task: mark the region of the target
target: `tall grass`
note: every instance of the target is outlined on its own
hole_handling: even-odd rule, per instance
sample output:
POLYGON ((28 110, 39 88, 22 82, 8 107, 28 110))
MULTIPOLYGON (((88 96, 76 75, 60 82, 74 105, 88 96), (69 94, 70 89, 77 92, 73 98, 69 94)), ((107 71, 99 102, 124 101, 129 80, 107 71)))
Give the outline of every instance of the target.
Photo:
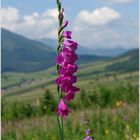
MULTIPOLYGON (((125 85, 117 87, 108 87, 98 86, 90 90, 82 90, 80 94, 77 97, 77 101, 71 103, 70 105, 73 110, 66 122, 64 119, 65 127, 65 139, 70 140, 76 140, 83 139, 85 132, 84 132, 87 126, 85 124, 85 114, 86 114, 90 127, 92 131, 92 135, 95 140, 112 140, 112 138, 115 140, 137 140, 138 138, 138 87, 130 84, 125 85)), ((56 103, 56 97, 52 96, 51 91, 46 90, 44 94, 44 97, 37 100, 32 103, 26 102, 6 102, 3 97, 2 104, 2 140, 57 140, 57 132, 55 115, 54 115, 56 103)))

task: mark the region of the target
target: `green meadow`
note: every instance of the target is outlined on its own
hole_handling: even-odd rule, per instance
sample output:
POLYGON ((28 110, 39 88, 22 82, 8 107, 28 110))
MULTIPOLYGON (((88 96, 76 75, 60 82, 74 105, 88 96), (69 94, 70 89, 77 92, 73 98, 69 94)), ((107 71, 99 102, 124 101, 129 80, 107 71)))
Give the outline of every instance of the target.
MULTIPOLYGON (((74 101, 70 104, 71 112, 68 118, 64 119, 64 131, 66 140, 82 140, 85 136, 85 129, 90 128, 92 132, 91 135, 94 140, 138 140, 139 135, 138 134, 138 126, 139 122, 138 117, 139 113, 138 108, 139 98, 139 88, 138 90, 139 78, 138 80, 139 75, 137 67, 132 67, 133 59, 130 59, 130 55, 125 55, 118 58, 110 60, 106 60, 97 62, 92 62, 79 65, 79 70, 77 74, 78 78, 77 86, 80 87, 80 92, 76 96, 74 101), (111 66, 116 67, 113 70, 111 66), (125 66, 126 70, 123 66, 125 66)), ((43 71, 27 73, 2 73, 2 89, 3 87, 2 96, 2 140, 58 140, 58 132, 56 116, 55 112, 57 103, 57 95, 55 82, 56 76, 56 71, 55 67, 52 67, 43 71)))

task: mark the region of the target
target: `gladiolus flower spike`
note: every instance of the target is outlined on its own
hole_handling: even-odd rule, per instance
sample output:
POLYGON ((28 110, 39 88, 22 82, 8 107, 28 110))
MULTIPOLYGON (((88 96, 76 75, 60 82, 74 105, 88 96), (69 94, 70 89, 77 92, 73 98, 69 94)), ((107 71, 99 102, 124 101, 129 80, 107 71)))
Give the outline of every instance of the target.
POLYGON ((63 118, 66 118, 69 114, 71 112, 69 108, 68 107, 68 103, 74 99, 75 95, 75 93, 79 91, 80 90, 79 88, 74 86, 73 84, 76 83, 77 79, 77 78, 74 74, 76 73, 78 68, 75 62, 78 58, 77 54, 75 52, 77 48, 78 44, 78 43, 72 40, 72 32, 70 31, 65 30, 65 29, 68 25, 69 22, 66 20, 64 20, 64 8, 62 8, 61 4, 61 0, 56 0, 59 14, 58 17, 59 24, 58 35, 58 45, 57 52, 58 54, 55 61, 56 63, 57 68, 57 72, 58 76, 56 80, 58 97, 58 102, 57 111, 57 119, 59 128, 60 140, 64 140, 63 118))
POLYGON ((78 58, 77 54, 75 52, 77 48, 78 44, 78 43, 72 40, 72 32, 70 31, 64 30, 67 26, 69 22, 67 21, 68 20, 64 21, 64 8, 61 8, 61 4, 60 0, 57 0, 58 9, 59 13, 58 17, 59 21, 58 40, 59 45, 58 46, 58 50, 57 48, 58 54, 56 60, 58 77, 56 80, 56 84, 58 85, 59 101, 57 109, 57 115, 60 116, 64 117, 68 116, 68 115, 70 111, 68 108, 68 103, 74 99, 75 95, 75 93, 79 91, 80 89, 74 86, 73 84, 76 83, 77 79, 77 77, 73 74, 76 73, 78 68, 75 62, 78 58))

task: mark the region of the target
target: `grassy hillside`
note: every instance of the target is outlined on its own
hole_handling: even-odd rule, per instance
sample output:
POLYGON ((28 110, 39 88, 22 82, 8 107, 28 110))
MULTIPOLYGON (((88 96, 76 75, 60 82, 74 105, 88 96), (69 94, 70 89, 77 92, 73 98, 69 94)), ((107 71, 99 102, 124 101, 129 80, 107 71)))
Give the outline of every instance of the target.
MULTIPOLYGON (((80 59, 81 63, 85 61, 85 64, 79 64, 79 69, 80 69, 77 75, 79 76, 79 78, 95 75, 100 74, 104 74, 108 75, 108 73, 123 72, 137 71, 138 69, 138 49, 134 50, 133 50, 118 57, 111 59, 113 60, 108 60, 101 62, 100 60, 98 63, 98 59, 99 60, 105 59, 105 57, 102 58, 93 56, 90 57, 86 56, 80 56, 80 59), (122 68, 119 67, 121 64, 122 68), (93 61, 97 60, 96 61, 96 62, 93 61), (86 58, 85 60, 83 59, 86 58), (90 61, 87 61, 88 60, 90 61), (89 63, 86 63, 87 62, 89 63), (112 68, 114 69, 111 69, 112 68)), ((47 81, 50 79, 55 79, 56 74, 55 67, 53 67, 46 70, 37 72, 27 73, 12 73, 14 72, 6 73, 2 73, 2 88, 15 87, 25 86, 29 84, 31 84, 31 85, 35 83, 37 84, 43 81, 47 81)))
MULTIPOLYGON (((90 79, 99 80, 104 80, 103 76, 104 77, 117 77, 117 75, 120 75, 120 77, 124 75, 124 77, 132 77, 137 78, 138 74, 137 71, 139 70, 134 67, 138 66, 138 55, 136 55, 138 52, 138 50, 135 50, 118 57, 111 60, 107 60, 102 62, 101 61, 97 62, 91 62, 84 64, 80 64, 79 66, 79 70, 77 74, 79 83, 77 84, 80 84, 84 83, 90 79), (130 63, 130 65, 125 65, 120 71, 114 66, 118 65, 118 63, 126 64, 126 61, 130 63), (107 69, 112 66, 113 66, 114 70, 107 69), (135 59, 131 59, 134 57, 135 55, 135 59), (131 67, 134 69, 129 69, 131 67)), ((29 93, 33 91, 34 91, 34 93, 42 91, 41 87, 42 88, 44 88, 49 85, 49 88, 54 88, 54 81, 56 77, 56 72, 55 67, 53 67, 43 71, 38 72, 26 73, 6 73, 2 74, 2 87, 5 91, 4 90, 5 94, 8 93, 8 95, 13 94, 18 95, 18 93, 22 93, 23 96, 24 94, 25 93, 29 93)), ((112 82, 108 80, 108 82, 104 84, 106 84, 112 82)), ((25 94, 29 96, 31 95, 25 94)), ((126 79, 127 82, 127 78, 126 79)))
MULTIPOLYGON (((109 62, 105 62, 91 63, 80 65, 80 69, 78 73, 78 81, 77 86, 80 87, 80 93, 77 93, 75 100, 71 102, 69 106, 72 111, 67 119, 64 119, 65 140, 77 140, 85 138, 85 130, 89 127, 92 131, 92 137, 97 140, 112 140, 112 138, 115 140, 138 140, 138 126, 139 122, 138 117, 138 71, 124 72, 110 71, 106 72, 105 67, 112 64, 113 61, 109 62), (86 121, 90 125, 84 125, 86 121)), ((55 115, 57 100, 56 85, 54 84, 55 76, 55 68, 50 69, 42 72, 32 73, 28 75, 22 74, 21 77, 24 75, 26 79, 33 77, 38 80, 30 82, 29 81, 14 88, 9 88, 2 96, 2 139, 5 140, 13 139, 16 140, 46 140, 44 139, 53 140, 58 140, 58 136, 57 125, 55 115)), ((13 76, 13 80, 17 76, 13 76)))
MULTIPOLYGON (((20 35, 16 34, 4 29, 2 29, 1 32, 1 37, 2 35, 1 41, 2 39, 1 43, 2 49, 1 48, 2 60, 2 72, 33 72, 43 70, 55 65, 55 60, 56 54, 55 50, 40 42, 26 38, 20 35)), ((104 60, 109 58, 107 57, 102 57, 94 55, 89 55, 91 56, 85 55, 81 55, 83 56, 79 56, 78 64, 90 62, 104 60)))
POLYGON ((41 70, 49 67, 53 65, 54 65, 54 61, 50 61, 50 60, 54 60, 56 54, 55 53, 52 49, 42 43, 32 40, 29 39, 14 33, 8 31, 4 29, 2 29, 1 32, 1 42, 2 50, 1 48, 2 60, 2 72, 10 71, 19 72, 28 72, 41 70), (45 55, 48 54, 50 55, 45 55))
POLYGON ((136 50, 132 50, 116 58, 117 61, 118 59, 118 61, 110 65, 106 67, 106 71, 114 71, 123 72, 127 72, 134 71, 139 69, 139 49, 134 49, 136 50), (119 61, 122 57, 122 59, 125 58, 129 58, 127 59, 126 60, 121 62, 122 61, 119 61))
MULTIPOLYGON (((136 56, 135 51, 132 53, 130 52, 114 59, 105 61, 91 62, 79 65, 79 70, 77 74, 78 78, 77 86, 80 87, 80 93, 77 93, 75 100, 68 105, 72 111, 67 119, 64 119, 64 124, 65 140, 79 140, 85 138, 85 129, 90 128, 92 132, 91 135, 95 140, 138 140, 139 135, 138 130, 139 126, 138 111, 138 96, 139 74, 137 68, 129 71, 122 70, 118 72, 118 69, 111 70, 107 70, 107 66, 115 65, 119 62, 120 63, 124 63, 132 58, 132 56, 136 56)), ((2 80, 2 86, 6 87, 15 83, 15 85, 8 88, 3 92, 2 97, 2 139, 5 140, 13 139, 16 140, 58 140, 58 133, 56 120, 55 113, 57 102, 56 84, 55 86, 54 81, 56 78, 56 71, 54 67, 53 67, 46 70, 37 72, 27 73, 5 73, 4 77, 2 80)), ((133 60, 130 64, 133 64, 133 60)))

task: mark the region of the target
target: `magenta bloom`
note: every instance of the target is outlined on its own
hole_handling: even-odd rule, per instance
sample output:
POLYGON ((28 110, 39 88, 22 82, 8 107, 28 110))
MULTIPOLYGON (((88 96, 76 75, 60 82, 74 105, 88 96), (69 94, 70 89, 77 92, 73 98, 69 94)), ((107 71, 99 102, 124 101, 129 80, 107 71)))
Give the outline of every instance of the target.
POLYGON ((77 65, 73 64, 69 64, 65 67, 61 67, 59 71, 58 69, 58 73, 62 75, 66 75, 64 76, 68 75, 72 75, 76 72, 78 68, 77 65))
POLYGON ((64 96, 64 99, 68 101, 68 102, 74 99, 75 95, 75 93, 73 92, 69 92, 68 94, 64 96))
POLYGON ((65 92, 66 96, 67 95, 71 93, 73 94, 74 93, 80 90, 78 89, 80 88, 78 88, 74 86, 73 87, 73 82, 74 84, 77 80, 76 76, 62 76, 56 79, 56 83, 60 86, 62 91, 65 92))
POLYGON ((64 38, 68 38, 71 39, 71 36, 72 32, 70 31, 64 31, 62 35, 64 38))
POLYGON ((60 66, 61 66, 59 70, 58 69, 58 74, 60 75, 56 80, 56 82, 57 84, 66 95, 63 97, 68 101, 69 101, 73 100, 75 96, 75 92, 79 91, 79 88, 78 88, 72 85, 74 84, 72 83, 76 83, 77 79, 75 75, 74 77, 73 75, 77 70, 78 68, 76 64, 74 64, 75 62, 78 58, 75 52, 76 48, 77 50, 77 44, 78 46, 77 42, 76 42, 69 40, 64 40, 63 44, 63 48, 61 52, 58 55, 56 59, 56 63, 60 66))
POLYGON ((69 48, 76 50, 78 45, 77 42, 70 40, 64 40, 63 45, 67 47, 71 47, 69 48))
POLYGON ((72 86, 70 87, 69 87, 68 91, 64 97, 64 99, 68 101, 68 102, 74 99, 75 95, 76 92, 80 91, 80 89, 76 87, 72 86))
POLYGON ((65 85, 63 84, 71 85, 71 84, 76 82, 77 78, 76 76, 62 76, 56 79, 56 83, 61 86, 65 85))
POLYGON ((56 59, 57 65, 58 63, 61 67, 65 67, 69 64, 74 64, 74 63, 77 59, 77 55, 74 53, 68 52, 70 53, 66 52, 62 52, 60 53, 59 53, 58 57, 56 59))
POLYGON ((59 39, 61 39, 59 46, 60 46, 60 51, 59 49, 58 55, 56 59, 56 63, 59 67, 58 72, 59 76, 56 80, 56 84, 58 85, 60 90, 58 92, 61 90, 63 95, 61 96, 63 96, 57 108, 57 115, 63 116, 66 117, 70 111, 67 107, 67 106, 64 101, 68 102, 67 103, 74 99, 76 92, 78 92, 80 89, 74 86, 73 84, 76 83, 77 79, 78 78, 74 75, 75 71, 76 73, 78 68, 77 66, 75 63, 75 62, 78 58, 76 52, 75 52, 77 48, 78 44, 78 43, 72 40, 71 39, 72 32, 70 31, 64 31, 64 28, 68 25, 68 21, 64 21, 63 23, 64 11, 64 9, 62 9, 59 16, 63 19, 59 21, 61 22, 59 23, 63 22, 59 31, 59 39))
POLYGON ((65 100, 61 99, 58 105, 57 110, 57 115, 60 116, 66 117, 70 111, 67 106, 64 102, 64 101, 65 100))

